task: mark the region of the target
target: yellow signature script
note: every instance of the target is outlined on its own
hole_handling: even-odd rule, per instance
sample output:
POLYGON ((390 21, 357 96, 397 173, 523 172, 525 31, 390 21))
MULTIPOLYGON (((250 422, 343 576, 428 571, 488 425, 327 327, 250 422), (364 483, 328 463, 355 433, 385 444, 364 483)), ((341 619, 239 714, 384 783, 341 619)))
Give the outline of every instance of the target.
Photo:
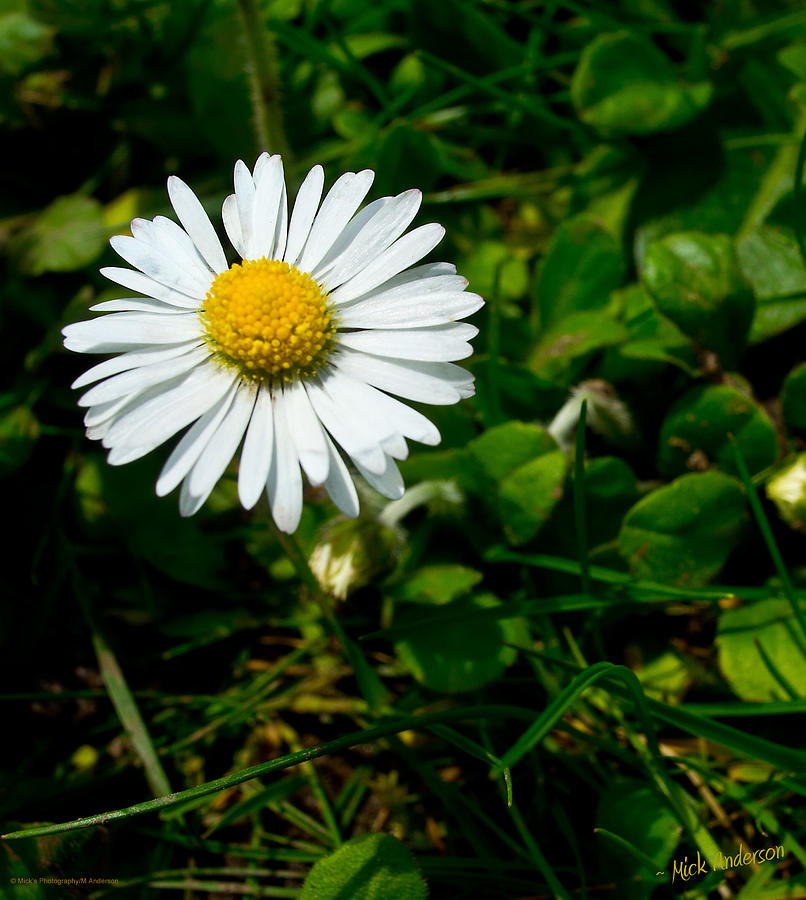
POLYGON ((685 882, 696 876, 705 874, 711 871, 725 871, 753 864, 757 865, 772 860, 784 858, 784 845, 778 845, 756 850, 744 849, 743 844, 739 843, 737 854, 731 856, 721 853, 713 860, 710 868, 698 850, 696 860, 689 861, 689 857, 685 856, 683 860, 673 859, 672 883, 679 879, 685 882))

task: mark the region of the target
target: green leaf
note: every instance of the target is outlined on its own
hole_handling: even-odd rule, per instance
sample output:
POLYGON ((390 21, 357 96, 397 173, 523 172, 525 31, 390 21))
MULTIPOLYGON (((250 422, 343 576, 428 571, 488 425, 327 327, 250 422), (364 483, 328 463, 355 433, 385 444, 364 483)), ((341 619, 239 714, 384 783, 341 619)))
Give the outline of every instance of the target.
POLYGON ((678 704, 692 682, 691 672, 681 656, 674 652, 668 651, 653 659, 635 672, 647 695, 665 703, 678 704))
POLYGON ((529 359, 529 366, 539 378, 557 384, 569 386, 579 379, 587 359, 595 352, 624 343, 628 337, 627 328, 606 312, 594 311, 572 312, 548 328, 542 336, 529 359))
POLYGON ((13 77, 20 75, 23 71, 37 63, 49 54, 52 48, 53 28, 38 22, 20 9, 0 13, 0 73, 13 77))
POLYGON ((410 602, 441 606, 448 603, 472 589, 483 579, 482 572, 457 564, 437 564, 423 567, 413 572, 400 584, 395 587, 394 593, 398 599, 410 602))
POLYGON ((541 456, 520 467, 500 483, 498 496, 500 517, 503 523, 506 536, 511 543, 517 545, 525 543, 535 537, 546 523, 552 511, 563 495, 563 486, 568 468, 568 461, 563 453, 558 449, 541 456))
POLYGON ((0 414, 0 477, 8 476, 19 469, 28 459, 39 436, 40 428, 38 421, 28 407, 19 405, 3 410, 0 414))
POLYGON ((667 57, 648 39, 628 32, 598 35, 585 49, 574 73, 571 88, 572 99, 580 119, 606 135, 647 134, 675 129, 687 123, 709 104, 713 91, 712 85, 704 80, 690 85, 679 79, 667 57))
POLYGON ((777 437, 774 423, 763 409, 751 398, 737 388, 727 385, 700 386, 684 395, 671 409, 661 427, 658 467, 662 474, 670 478, 692 469, 700 469, 712 464, 731 474, 737 474, 730 434, 735 438, 751 475, 773 464, 777 455, 777 437))
POLYGON ((537 293, 542 328, 546 328, 573 312, 600 309, 607 305, 611 291, 618 287, 622 280, 624 265, 621 248, 615 237, 586 215, 579 215, 563 223, 556 231, 548 247, 540 268, 537 293))
POLYGON ((806 643, 793 617, 789 601, 783 598, 770 598, 724 611, 720 615, 716 640, 720 668, 735 693, 745 701, 762 702, 789 698, 792 693, 801 698, 806 698, 806 643))
POLYGON ((473 250, 462 258, 459 264, 459 271, 470 281, 470 289, 486 297, 496 296, 508 300, 519 300, 527 293, 529 282, 529 270, 525 261, 513 255, 512 249, 502 242, 483 240, 474 245, 473 250))
POLYGON ((782 415, 787 427, 799 431, 806 431, 806 363, 802 363, 790 371, 784 382, 781 395, 782 415))
POLYGON ((599 373, 603 379, 615 383, 627 379, 646 379, 658 375, 666 365, 670 364, 692 375, 695 363, 691 342, 676 325, 658 311, 650 296, 641 284, 633 284, 613 294, 615 303, 621 308, 620 318, 625 322, 628 333, 626 340, 607 349, 599 373))
POLYGON ((511 421, 491 429, 469 443, 468 452, 476 470, 476 477, 466 485, 481 496, 497 515, 509 540, 514 543, 520 544, 534 537, 546 522, 552 510, 562 496, 562 488, 569 465, 553 439, 542 427, 511 421))
POLYGON ((737 241, 737 255, 743 274, 752 287, 757 300, 756 310, 749 338, 751 344, 763 341, 790 328, 806 319, 806 269, 792 229, 764 223, 737 241))
POLYGON ((402 842, 386 833, 371 833, 351 839, 333 853, 317 862, 306 877, 299 900, 418 900, 426 900, 428 889, 410 852, 402 842))
POLYGON ((660 311, 701 346, 716 351, 725 367, 733 367, 744 347, 754 312, 754 298, 739 268, 731 238, 726 235, 713 235, 696 232, 670 234, 647 247, 641 280, 660 311))
POLYGON ((628 900, 645 900, 651 896, 657 886, 656 871, 664 869, 671 858, 680 838, 679 823, 662 796, 650 786, 634 779, 620 779, 609 784, 600 797, 596 820, 597 826, 615 834, 635 847, 655 863, 657 869, 650 871, 633 856, 624 851, 620 852, 599 836, 597 842, 605 867, 618 878, 618 896, 628 900))
POLYGON ((214 0, 208 4, 203 22, 183 58, 188 91, 199 134, 224 158, 228 160, 254 153, 253 111, 250 101, 250 87, 247 54, 236 5, 222 0, 214 0))
POLYGON ((800 43, 794 43, 785 47, 778 51, 777 56, 778 62, 786 68, 802 81, 806 82, 806 44, 800 43))
POLYGON ((718 573, 737 542, 747 515, 745 497, 740 485, 733 477, 716 471, 684 475, 669 484, 654 491, 636 503, 626 515, 619 536, 619 551, 636 577, 689 587, 702 586, 718 573))
MULTIPOLYGON (((456 693, 477 689, 498 679, 506 667, 514 661, 516 652, 513 648, 503 646, 504 642, 520 643, 528 628, 524 619, 509 619, 493 621, 474 618, 457 619, 457 613, 465 612, 471 614, 479 609, 499 606, 501 601, 492 594, 479 594, 454 600, 428 612, 428 627, 407 631, 409 636, 395 643, 395 649, 401 661, 417 681, 432 690, 447 693, 456 693), (445 613, 445 621, 440 623, 438 613, 445 613)), ((395 621, 396 626, 412 626, 422 618, 422 610, 407 607, 395 621)))
POLYGON ((490 429, 469 443, 468 450, 484 478, 497 482, 507 477, 513 470, 539 456, 556 449, 556 443, 546 430, 538 426, 521 422, 511 421, 490 429))
POLYGON ((36 218, 33 224, 17 233, 11 243, 10 250, 17 260, 20 269, 27 274, 36 275, 52 271, 72 271, 82 268, 95 260, 105 248, 108 231, 104 221, 101 204, 92 198, 77 194, 57 199, 36 218))

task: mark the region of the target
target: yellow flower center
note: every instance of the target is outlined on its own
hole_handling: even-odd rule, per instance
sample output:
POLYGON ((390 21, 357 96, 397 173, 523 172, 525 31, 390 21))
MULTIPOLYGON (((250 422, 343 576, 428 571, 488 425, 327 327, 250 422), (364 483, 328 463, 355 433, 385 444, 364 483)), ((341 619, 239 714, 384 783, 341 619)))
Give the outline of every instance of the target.
POLYGON ((200 315, 207 341, 225 363, 238 367, 244 375, 257 379, 290 381, 298 377, 311 377, 325 361, 334 341, 335 326, 325 293, 311 277, 285 262, 263 258, 233 265, 215 278, 206 297, 200 315))

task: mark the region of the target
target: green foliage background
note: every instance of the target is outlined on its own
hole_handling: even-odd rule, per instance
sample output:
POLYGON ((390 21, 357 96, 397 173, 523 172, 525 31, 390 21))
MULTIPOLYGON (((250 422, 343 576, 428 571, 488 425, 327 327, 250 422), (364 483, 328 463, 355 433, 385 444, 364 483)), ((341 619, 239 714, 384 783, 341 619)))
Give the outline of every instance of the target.
POLYGON ((793 898, 806 896, 804 542, 806 523, 806 276, 802 184, 806 121, 806 11, 794 0, 689 4, 660 0, 0 0, 0 243, 3 387, 0 396, 0 466, 6 522, 0 631, 2 741, 0 815, 8 839, 0 843, 0 897, 241 896, 337 900, 431 898, 793 898), (251 164, 262 149, 281 150, 294 188, 314 162, 324 164, 329 184, 344 170, 375 169, 374 197, 418 186, 426 192, 420 221, 440 220, 448 229, 437 258, 453 261, 486 301, 472 360, 478 395, 456 407, 425 409, 444 435, 439 448, 414 448, 402 468, 409 492, 394 505, 366 492, 359 521, 343 521, 320 491, 310 490, 295 543, 280 544, 264 506, 244 514, 230 473, 192 521, 152 488, 167 449, 123 468, 111 468, 84 434, 70 384, 88 364, 61 349, 60 328, 118 293, 97 271, 118 261, 106 242, 134 217, 169 213, 165 177, 180 173, 217 221, 237 157, 251 164), (784 846, 784 858, 670 884, 675 860, 736 854, 740 847, 784 846), (42 880, 85 877, 85 885, 42 880))

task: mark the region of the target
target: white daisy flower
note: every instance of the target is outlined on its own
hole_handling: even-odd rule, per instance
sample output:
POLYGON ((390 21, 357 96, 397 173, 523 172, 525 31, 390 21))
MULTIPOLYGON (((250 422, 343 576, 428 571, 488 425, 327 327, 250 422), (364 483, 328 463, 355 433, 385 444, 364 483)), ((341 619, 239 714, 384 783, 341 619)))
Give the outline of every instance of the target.
POLYGON ((66 348, 87 353, 120 353, 92 367, 74 382, 73 388, 93 385, 78 401, 86 410, 87 435, 109 449, 108 462, 116 466, 138 459, 188 427, 168 458, 155 484, 161 497, 181 484, 179 507, 185 517, 201 508, 241 445, 237 490, 244 508, 253 507, 265 489, 277 527, 290 534, 297 528, 302 508, 302 471, 312 485, 323 486, 337 507, 348 516, 358 515, 358 493, 337 444, 369 484, 386 497, 397 499, 405 492, 395 460, 407 457, 406 437, 433 446, 441 436, 430 420, 395 398, 449 405, 474 394, 473 376, 451 362, 469 356, 476 327, 459 321, 484 305, 480 296, 465 291, 468 282, 449 263, 416 264, 440 242, 445 230, 432 222, 404 234, 420 207, 421 191, 411 190, 361 206, 375 176, 371 170, 341 175, 320 204, 325 177, 320 165, 311 169, 300 188, 289 219, 281 157, 263 153, 252 171, 240 160, 234 170, 235 191, 222 205, 224 229, 241 260, 230 266, 213 225, 192 190, 175 175, 168 179, 168 194, 181 226, 162 216, 131 222, 132 236, 113 236, 111 246, 133 268, 102 268, 105 277, 143 295, 99 303, 91 308, 108 314, 64 328, 66 348))

